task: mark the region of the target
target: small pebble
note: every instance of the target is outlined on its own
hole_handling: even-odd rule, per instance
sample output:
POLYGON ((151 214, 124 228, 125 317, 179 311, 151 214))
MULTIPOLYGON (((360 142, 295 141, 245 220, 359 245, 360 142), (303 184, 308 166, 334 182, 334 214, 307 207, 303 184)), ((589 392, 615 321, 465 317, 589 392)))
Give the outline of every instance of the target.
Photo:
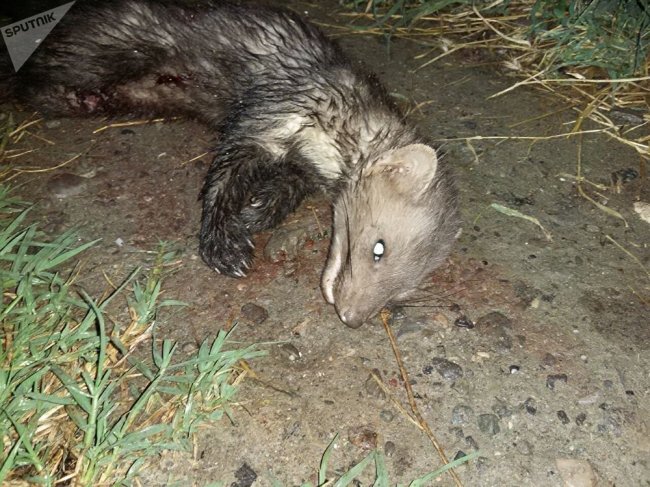
POLYGON ((450 428, 450 433, 455 437, 460 440, 464 439, 465 438, 465 434, 462 428, 460 427, 454 427, 450 428))
POLYGON ((537 408, 535 399, 531 397, 529 397, 524 401, 523 406, 527 413, 531 415, 535 415, 537 412, 537 408))
POLYGON ((463 369, 457 364, 446 359, 442 358, 434 358, 431 362, 433 366, 439 374, 442 377, 446 380, 451 381, 455 381, 462 377, 463 377, 463 369))
POLYGON ((476 325, 483 328, 503 328, 509 330, 513 330, 512 321, 508 317, 503 314, 499 312, 491 312, 485 315, 484 315, 477 319, 476 325))
POLYGON ((509 336, 504 334, 497 337, 497 340, 495 344, 495 350, 499 353, 505 354, 512 350, 513 345, 512 338, 509 336))
POLYGON ((393 420, 395 416, 393 412, 389 410, 382 410, 380 413, 380 417, 383 421, 388 423, 393 421, 393 420))
POLYGON ((282 355, 292 362, 299 360, 302 356, 302 353, 298 350, 296 346, 290 343, 285 343, 279 346, 282 355))
POLYGON ((455 326, 462 328, 471 329, 475 328, 475 323, 468 318, 467 316, 463 315, 459 317, 454 321, 455 326))
POLYGON ((580 413, 576 416, 575 421, 576 425, 581 426, 583 425, 586 420, 587 416, 585 413, 580 413))
POLYGON ((613 412, 605 415, 602 423, 598 424, 597 428, 599 432, 604 433, 612 434, 616 437, 620 437, 623 433, 622 426, 622 419, 618 417, 618 412, 613 412))
POLYGON ((242 317, 247 320, 254 324, 258 325, 264 322, 268 317, 268 311, 264 308, 254 303, 245 303, 241 308, 242 317))
POLYGON ((473 416, 474 412, 472 408, 466 405, 459 404, 454 407, 452 411, 451 423, 454 425, 460 425, 467 424, 473 416))
POLYGON ((513 413, 511 409, 505 402, 501 401, 498 402, 498 403, 492 406, 492 411, 500 418, 506 418, 512 416, 513 413))
POLYGON ((391 441, 387 441, 384 445, 384 453, 386 457, 392 457, 396 451, 396 447, 395 443, 391 441))
POLYGON ((489 414, 482 414, 478 416, 477 424, 482 432, 493 436, 500 432, 499 419, 496 415, 487 413, 489 414))
POLYGON ((49 129, 56 128, 60 127, 61 123, 61 121, 59 120, 47 120, 49 121, 45 122, 45 127, 49 129))
POLYGON ((471 390, 469 384, 465 381, 457 381, 452 384, 452 389, 461 397, 467 397, 471 392, 471 390))
POLYGON ((367 426, 362 426, 360 427, 353 427, 348 430, 348 439, 350 443, 363 450, 371 450, 376 448, 378 435, 374 430, 367 426))
POLYGON ((610 407, 608 403, 606 402, 604 402, 599 405, 599 409, 606 411, 610 409, 610 407))
POLYGON ((463 458, 467 456, 467 454, 461 450, 459 450, 454 456, 453 461, 463 458))
POLYGON ((520 366, 518 365, 511 365, 510 364, 509 369, 510 374, 515 374, 519 372, 520 370, 520 366))
POLYGON ((475 450, 479 450, 479 448, 478 444, 475 439, 471 436, 467 436, 464 440, 468 446, 469 447, 475 450))
POLYGON ((556 466, 558 471, 564 482, 564 486, 577 487, 595 487, 597 484, 597 478, 589 462, 585 460, 573 459, 556 459, 556 466))
POLYGON ((531 443, 529 441, 525 440, 521 440, 516 443, 516 445, 517 451, 523 455, 531 455, 533 452, 533 447, 531 443))
POLYGON ((568 379, 567 375, 565 374, 553 374, 555 375, 551 375, 547 376, 546 385, 549 389, 554 390, 557 383, 562 383, 566 384, 568 379))
POLYGON ((513 326, 511 320, 506 316, 499 312, 491 312, 477 319, 476 325, 483 330, 486 336, 491 336, 494 340, 494 347, 497 352, 502 353, 507 353, 513 348, 513 341, 511 335, 513 326))
POLYGON ((477 457, 473 462, 475 466, 477 472, 480 476, 484 475, 490 471, 490 463, 487 457, 477 457))
POLYGON ((551 368, 555 366, 557 362, 557 360, 555 356, 550 353, 546 353, 542 361, 543 366, 547 368, 551 368))
POLYGON ((275 263, 285 260, 291 261, 296 258, 300 250, 303 246, 308 236, 307 229, 303 227, 291 228, 282 227, 275 230, 266 245, 263 252, 266 260, 275 263))
MULTIPOLYGON (((364 386, 366 393, 371 397, 383 400, 386 398, 386 394, 377 382, 377 381, 372 374, 369 374, 364 386)), ((381 378, 381 372, 377 369, 373 369, 373 372, 381 378)))
POLYGON ((596 403, 601 397, 601 392, 599 391, 595 391, 594 393, 590 394, 579 399, 577 400, 578 404, 583 405, 590 405, 596 403))
POLYGON ((624 108, 619 108, 615 107, 610 109, 608 113, 608 117, 617 125, 639 125, 644 123, 644 112, 642 109, 624 108))
POLYGON ((558 412, 557 410, 557 415, 561 422, 566 425, 570 423, 570 420, 568 416, 565 411, 561 410, 559 410, 558 412))
POLYGON ((295 336, 302 336, 306 334, 310 320, 311 319, 307 318, 294 327, 292 329, 292 334, 295 336))
POLYGON ((238 481, 232 484, 231 483, 231 487, 251 487, 257 478, 257 474, 248 464, 244 463, 235 473, 235 477, 238 481))
POLYGON ((639 172, 632 168, 625 168, 611 173, 610 178, 613 184, 615 185, 619 183, 628 183, 639 177, 639 172))

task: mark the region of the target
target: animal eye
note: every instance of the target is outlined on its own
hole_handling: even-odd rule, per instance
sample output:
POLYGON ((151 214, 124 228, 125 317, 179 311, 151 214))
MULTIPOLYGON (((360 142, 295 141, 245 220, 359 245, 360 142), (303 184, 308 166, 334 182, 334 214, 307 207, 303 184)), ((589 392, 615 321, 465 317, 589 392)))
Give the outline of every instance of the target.
POLYGON ((381 239, 380 238, 375 244, 373 248, 373 258, 374 262, 378 262, 382 257, 384 255, 385 249, 385 242, 381 239))

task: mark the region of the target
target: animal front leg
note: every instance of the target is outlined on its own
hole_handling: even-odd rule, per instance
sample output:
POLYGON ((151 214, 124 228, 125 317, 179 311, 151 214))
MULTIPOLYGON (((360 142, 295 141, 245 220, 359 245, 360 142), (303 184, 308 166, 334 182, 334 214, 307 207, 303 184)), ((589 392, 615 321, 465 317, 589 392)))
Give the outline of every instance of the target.
POLYGON ((302 170, 298 165, 278 162, 272 165, 263 166, 250 191, 250 197, 247 205, 241 210, 241 219, 248 229, 253 233, 275 227, 283 221, 289 214, 295 210, 307 194, 313 191, 315 184, 308 176, 306 171, 302 170))
POLYGON ((230 146, 226 144, 221 153, 215 158, 209 171, 202 191, 203 209, 199 248, 200 254, 206 264, 218 272, 235 277, 244 277, 251 264, 254 247, 252 240, 252 230, 248 228, 241 215, 242 210, 250 198, 251 188, 259 184, 260 167, 274 163, 273 157, 267 152, 257 146, 230 146))

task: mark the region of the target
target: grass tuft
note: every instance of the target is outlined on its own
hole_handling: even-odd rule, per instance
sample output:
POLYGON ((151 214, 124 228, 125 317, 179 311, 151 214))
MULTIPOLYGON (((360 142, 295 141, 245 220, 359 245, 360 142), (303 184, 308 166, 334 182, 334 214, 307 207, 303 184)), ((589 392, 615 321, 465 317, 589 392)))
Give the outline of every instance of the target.
POLYGON ((530 33, 541 43, 549 42, 550 46, 540 64, 540 68, 550 71, 559 71, 570 66, 586 68, 594 67, 603 69, 611 79, 625 78, 644 74, 646 61, 650 44, 650 8, 646 3, 635 0, 573 0, 537 0, 532 7, 530 33))
POLYGON ((0 482, 24 481, 47 486, 62 482, 84 485, 101 484, 120 485, 131 482, 150 457, 166 449, 190 449, 192 436, 201 425, 221 418, 241 376, 236 370, 238 362, 256 357, 262 353, 251 347, 233 350, 229 345, 230 334, 221 330, 215 338, 204 342, 193 356, 181 360, 175 358, 175 345, 169 340, 156 340, 153 333, 157 311, 163 306, 177 306, 182 303, 171 300, 161 301, 162 268, 175 256, 162 246, 152 269, 146 277, 137 269, 109 295, 99 300, 94 299, 74 284, 75 268, 65 273, 60 270, 96 242, 79 244, 72 230, 48 242, 35 224, 26 224, 29 207, 10 198, 6 188, 0 188, 0 283, 2 287, 0 310, 0 434, 1 439, 0 482), (122 314, 127 317, 124 322, 107 322, 107 307, 119 295, 126 296, 127 309, 122 314), (148 352, 140 345, 150 337, 151 344, 148 352))
MULTIPOLYGON (((358 477, 370 466, 374 466, 374 474, 373 487, 388 487, 393 484, 389 481, 389 476, 384 456, 379 450, 373 450, 361 460, 337 478, 330 478, 327 473, 331 455, 339 436, 335 435, 323 454, 320 463, 316 487, 325 487, 329 486, 340 487, 353 485, 358 477)), ((408 487, 424 487, 430 485, 446 472, 462 465, 480 456, 480 452, 476 451, 470 454, 462 456, 438 469, 408 482, 408 487)), ((315 487, 311 482, 303 483, 301 487, 315 487)), ((282 487, 281 483, 273 480, 272 485, 276 487, 282 487)))

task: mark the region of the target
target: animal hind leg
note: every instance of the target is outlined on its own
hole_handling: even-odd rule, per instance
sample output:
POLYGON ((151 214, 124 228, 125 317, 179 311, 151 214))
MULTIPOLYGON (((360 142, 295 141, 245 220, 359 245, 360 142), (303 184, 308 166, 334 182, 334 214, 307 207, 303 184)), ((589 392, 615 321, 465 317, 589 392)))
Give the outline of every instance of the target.
POLYGON ((155 91, 167 87, 158 80, 157 73, 164 64, 165 54, 155 47, 151 47, 144 53, 135 48, 118 50, 110 54, 100 55, 101 52, 73 57, 64 48, 60 54, 54 48, 61 44, 67 46, 72 40, 65 39, 58 41, 54 40, 50 49, 31 59, 25 65, 13 78, 14 92, 18 98, 38 107, 43 113, 74 116, 96 114, 111 114, 135 112, 152 112, 161 111, 159 105, 163 105, 155 91), (138 88, 143 101, 128 96, 130 83, 138 88), (152 92, 148 97, 143 97, 142 93, 152 92), (148 104, 149 98, 153 103, 148 104))

